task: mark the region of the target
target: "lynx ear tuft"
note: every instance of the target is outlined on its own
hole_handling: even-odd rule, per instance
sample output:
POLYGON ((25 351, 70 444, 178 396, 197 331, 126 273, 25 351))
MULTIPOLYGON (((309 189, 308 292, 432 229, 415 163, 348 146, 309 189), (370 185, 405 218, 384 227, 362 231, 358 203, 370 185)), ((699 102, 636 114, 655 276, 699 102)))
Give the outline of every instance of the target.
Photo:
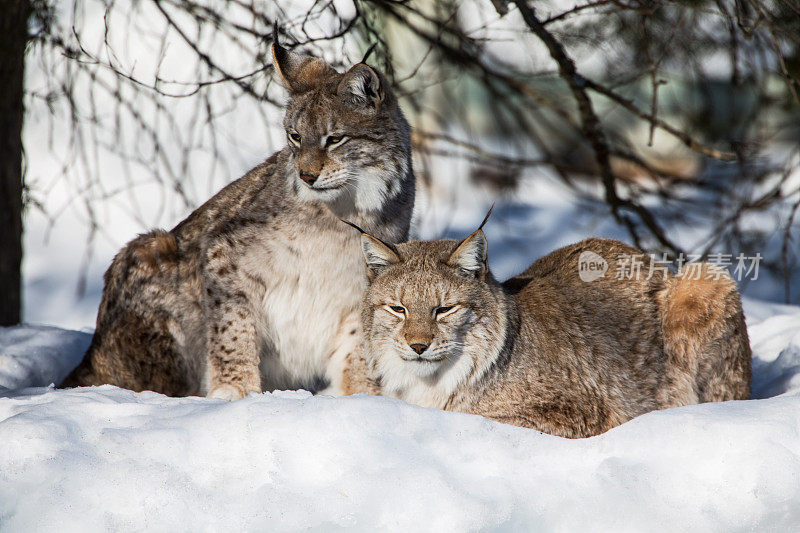
POLYGON ((488 264, 487 255, 488 245, 485 235, 481 229, 478 229, 461 242, 456 248, 449 258, 447 264, 457 269, 459 273, 467 277, 474 277, 483 281, 488 270, 488 264))
POLYGON ((374 42, 368 49, 360 62, 366 64, 367 61, 370 56, 375 49, 377 45, 377 42, 374 42))
POLYGON ((372 110, 377 109, 384 100, 385 97, 384 82, 379 73, 371 67, 363 63, 359 63, 354 66, 345 74, 338 87, 338 93, 355 106, 372 110))
POLYGON ((384 269, 389 266, 400 262, 400 258, 396 252, 391 246, 368 234, 363 233, 361 237, 362 250, 366 261, 368 279, 371 281, 384 269))
POLYGON ((299 55, 282 47, 278 39, 277 22, 273 30, 273 39, 272 52, 275 69, 286 87, 292 93, 297 93, 305 91, 312 87, 322 78, 326 77, 335 72, 323 59, 299 55))

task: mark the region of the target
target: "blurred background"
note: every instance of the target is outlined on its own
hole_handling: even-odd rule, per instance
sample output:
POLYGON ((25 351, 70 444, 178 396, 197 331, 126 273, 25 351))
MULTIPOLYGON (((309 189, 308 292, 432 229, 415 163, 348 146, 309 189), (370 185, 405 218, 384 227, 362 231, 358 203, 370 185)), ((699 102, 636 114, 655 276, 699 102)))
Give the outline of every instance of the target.
POLYGON ((760 254, 759 269, 739 281, 746 297, 800 304, 800 1, 794 0, 641 1, 369 0, 318 1, 190 0, 8 0, 0 25, 0 119, 3 130, 0 159, 0 323, 33 322, 92 329, 102 289, 102 276, 115 252, 138 233, 153 227, 170 228, 221 188, 286 144, 280 120, 287 93, 274 78, 269 50, 273 23, 278 21, 282 45, 321 57, 342 70, 359 61, 370 46, 376 45, 368 62, 387 74, 414 129, 415 169, 420 184, 413 233, 420 238, 464 235, 475 228, 492 202, 497 204, 487 230, 492 268, 499 279, 515 274, 552 249, 592 235, 618 238, 666 258, 731 256, 760 254))

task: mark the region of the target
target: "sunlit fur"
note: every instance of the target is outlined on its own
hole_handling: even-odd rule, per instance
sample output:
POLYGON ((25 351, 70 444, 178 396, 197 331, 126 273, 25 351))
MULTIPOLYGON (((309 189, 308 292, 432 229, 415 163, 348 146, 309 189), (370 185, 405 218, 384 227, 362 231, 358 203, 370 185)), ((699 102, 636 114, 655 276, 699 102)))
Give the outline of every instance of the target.
POLYGON ((702 263, 702 280, 684 272, 620 280, 610 274, 587 283, 579 278, 579 256, 588 250, 609 262, 608 273, 618 271, 620 258, 642 252, 612 239, 589 239, 558 250, 542 258, 518 276, 499 284, 488 271, 485 236, 478 230, 461 243, 448 240, 387 245, 372 237, 361 236, 369 283, 362 314, 366 350, 363 361, 356 360, 353 367, 371 378, 360 380, 364 391, 396 397, 419 405, 471 413, 565 437, 583 437, 598 434, 649 411, 700 402, 749 398, 750 349, 736 283, 726 274, 702 263), (437 317, 436 308, 457 306, 437 317), (431 345, 419 354, 420 345, 431 345))
POLYGON ((391 243, 407 239, 415 196, 409 128, 391 88, 378 70, 362 63, 339 73, 322 60, 290 52, 276 42, 273 47, 274 69, 290 93, 284 122, 288 145, 241 178, 234 181, 170 231, 153 231, 130 242, 116 257, 108 271, 94 341, 82 363, 65 382, 65 386, 112 384, 136 390, 148 389, 171 395, 202 395, 233 400, 252 392, 299 387, 339 395, 346 359, 360 349, 360 313, 366 280, 359 248, 359 233, 342 222, 344 218, 391 243), (337 143, 326 142, 331 135, 344 137, 337 143), (317 178, 301 180, 300 171, 317 178))

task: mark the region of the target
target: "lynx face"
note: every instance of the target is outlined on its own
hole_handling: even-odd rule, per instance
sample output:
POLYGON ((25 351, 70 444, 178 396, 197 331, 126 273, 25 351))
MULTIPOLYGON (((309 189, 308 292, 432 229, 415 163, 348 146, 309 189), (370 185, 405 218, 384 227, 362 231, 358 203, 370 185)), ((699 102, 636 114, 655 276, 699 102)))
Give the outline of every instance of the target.
POLYGON ((472 303, 468 301, 459 281, 449 276, 441 276, 429 285, 414 283, 407 274, 379 280, 370 305, 372 316, 372 343, 385 358, 395 359, 383 363, 402 366, 404 371, 422 377, 428 377, 458 364, 464 353, 464 344, 468 333, 479 317, 472 303))
POLYGON ((357 64, 344 74, 340 74, 320 59, 300 56, 281 48, 274 48, 275 64, 292 96, 283 122, 294 165, 294 188, 300 198, 308 200, 320 200, 332 203, 351 203, 358 211, 372 211, 380 209, 386 199, 394 196, 400 191, 402 179, 408 170, 407 156, 397 148, 407 145, 409 132, 396 100, 383 77, 378 71, 363 63, 357 64))
POLYGON ((362 236, 362 247, 365 255, 370 283, 365 299, 363 314, 366 342, 386 390, 394 394, 422 383, 429 389, 432 385, 438 394, 445 395, 467 379, 480 364, 481 358, 501 335, 503 326, 498 316, 502 315, 497 296, 492 289, 494 282, 486 267, 486 242, 482 232, 478 231, 460 243, 449 240, 428 242, 414 241, 391 247, 367 235, 362 236))

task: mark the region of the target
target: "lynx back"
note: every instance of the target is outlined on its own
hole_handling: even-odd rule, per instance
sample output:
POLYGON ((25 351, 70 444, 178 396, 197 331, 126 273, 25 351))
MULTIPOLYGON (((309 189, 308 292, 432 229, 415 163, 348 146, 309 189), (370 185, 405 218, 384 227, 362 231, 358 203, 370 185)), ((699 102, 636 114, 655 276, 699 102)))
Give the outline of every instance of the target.
POLYGON ((363 383, 375 383, 384 394, 429 407, 468 412, 566 437, 581 437, 598 434, 648 411, 692 403, 747 398, 749 394, 750 350, 736 283, 724 272, 704 263, 700 280, 683 272, 624 280, 608 275, 587 282, 580 278, 578 262, 587 251, 608 262, 613 273, 624 256, 642 252, 622 243, 605 239, 589 239, 546 255, 521 274, 501 284, 494 279, 488 268, 486 238, 480 229, 462 241, 414 241, 393 246, 371 235, 361 235, 369 282, 363 312, 366 348, 361 371, 372 373, 363 383))

